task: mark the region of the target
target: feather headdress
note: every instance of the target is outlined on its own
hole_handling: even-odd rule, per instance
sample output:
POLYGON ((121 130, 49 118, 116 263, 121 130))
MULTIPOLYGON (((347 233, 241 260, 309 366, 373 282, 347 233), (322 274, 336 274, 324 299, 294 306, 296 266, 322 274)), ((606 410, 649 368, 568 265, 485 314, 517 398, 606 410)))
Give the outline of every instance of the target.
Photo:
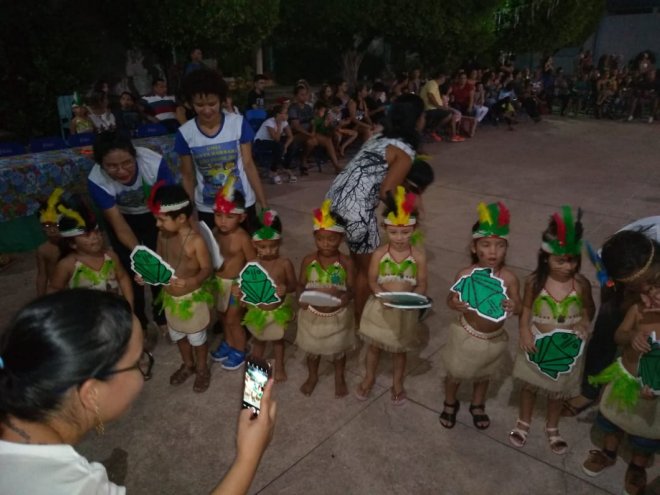
POLYGON ((40 209, 39 212, 40 216, 39 217, 40 223, 44 224, 49 223, 53 224, 57 224, 61 215, 57 212, 57 207, 64 192, 63 188, 57 187, 53 191, 47 201, 44 209, 40 209))
POLYGON ((245 208, 236 204, 234 201, 235 187, 236 178, 232 175, 227 177, 227 178, 222 188, 218 190, 215 201, 215 207, 213 211, 226 214, 236 214, 245 213, 245 208))
POLYGON ((57 206, 57 210, 59 215, 58 224, 58 228, 61 237, 67 238, 82 235, 97 228, 97 222, 94 213, 79 195, 75 194, 68 197, 66 202, 62 201, 57 206))
POLYGON ((561 216, 558 212, 553 214, 550 221, 550 227, 554 224, 556 232, 554 236, 551 228, 544 233, 541 248, 545 252, 557 256, 568 255, 575 256, 580 255, 582 246, 582 226, 581 221, 582 211, 578 207, 577 214, 577 219, 574 219, 572 211, 570 206, 562 206, 561 211, 561 216))
POLYGON ((510 213, 508 209, 502 202, 492 203, 487 205, 482 201, 478 206, 477 210, 479 215, 478 227, 472 234, 473 239, 477 239, 487 237, 497 237, 508 240, 510 219, 510 213))
POLYGON ((189 200, 180 201, 169 204, 163 204, 163 202, 155 199, 157 192, 160 188, 166 185, 165 180, 161 180, 152 185, 147 201, 147 205, 152 214, 157 215, 164 213, 176 211, 180 210, 190 204, 189 200))
POLYGON ((314 231, 320 230, 324 230, 341 233, 346 232, 343 226, 337 223, 337 220, 331 212, 332 201, 329 199, 325 199, 320 208, 315 209, 313 213, 314 231))
POLYGON ((277 229, 272 226, 278 215, 276 211, 271 209, 267 209, 262 211, 258 216, 259 227, 252 235, 252 239, 256 241, 271 240, 277 240, 281 238, 281 234, 277 229))
POLYGON ((414 212, 416 197, 414 193, 406 193, 404 186, 397 186, 393 199, 393 203, 390 208, 391 208, 384 221, 385 225, 398 226, 411 226, 416 224, 416 217, 414 216, 414 212))

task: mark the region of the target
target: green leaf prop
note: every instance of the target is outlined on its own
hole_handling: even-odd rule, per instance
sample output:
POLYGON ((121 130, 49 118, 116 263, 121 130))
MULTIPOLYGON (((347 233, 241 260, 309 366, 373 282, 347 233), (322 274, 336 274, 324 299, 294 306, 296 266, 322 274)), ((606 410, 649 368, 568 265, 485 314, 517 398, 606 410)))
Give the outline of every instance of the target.
POLYGON ((493 275, 491 268, 475 268, 470 274, 462 277, 452 286, 450 290, 458 294, 461 301, 466 303, 483 318, 496 322, 500 322, 506 318, 506 312, 502 305, 507 298, 506 291, 503 280, 493 275))
POLYGON ((651 351, 641 356, 638 368, 638 373, 643 385, 648 386, 656 395, 660 395, 660 342, 657 342, 650 338, 649 339, 649 343, 651 346, 651 351))
POLYGON ((536 365, 541 372, 554 380, 558 379, 559 374, 570 372, 582 352, 584 345, 584 341, 574 333, 570 331, 557 329, 536 338, 535 343, 537 353, 528 353, 527 358, 530 362, 536 365))
POLYGON ((280 297, 276 294, 276 286, 273 280, 265 269, 258 262, 248 262, 240 273, 239 278, 239 283, 240 289, 243 295, 242 300, 244 302, 255 305, 276 303, 281 301, 280 297))
POLYGON ((174 274, 174 269, 154 251, 145 246, 139 245, 134 248, 130 255, 131 263, 131 269, 143 279, 145 283, 152 285, 168 285, 174 274))

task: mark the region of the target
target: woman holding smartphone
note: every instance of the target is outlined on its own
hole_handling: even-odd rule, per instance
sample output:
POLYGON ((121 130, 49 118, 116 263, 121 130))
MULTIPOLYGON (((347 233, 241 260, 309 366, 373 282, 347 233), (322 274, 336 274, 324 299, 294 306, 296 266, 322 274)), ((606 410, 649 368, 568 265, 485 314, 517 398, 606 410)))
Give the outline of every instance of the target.
MULTIPOLYGON (((91 493, 126 494, 126 489, 109 481, 105 468, 99 463, 89 462, 72 448, 93 428, 102 433, 105 424, 122 416, 138 396, 145 380, 150 378, 154 359, 143 347, 142 328, 125 300, 113 294, 85 289, 72 289, 43 297, 30 303, 17 314, 0 339, 0 493, 40 495, 69 495, 75 493, 91 493)), ((229 471, 212 492, 217 495, 247 493, 261 458, 272 436, 277 406, 271 399, 272 382, 268 382, 261 403, 261 414, 253 421, 248 410, 239 415, 236 458, 229 471)))

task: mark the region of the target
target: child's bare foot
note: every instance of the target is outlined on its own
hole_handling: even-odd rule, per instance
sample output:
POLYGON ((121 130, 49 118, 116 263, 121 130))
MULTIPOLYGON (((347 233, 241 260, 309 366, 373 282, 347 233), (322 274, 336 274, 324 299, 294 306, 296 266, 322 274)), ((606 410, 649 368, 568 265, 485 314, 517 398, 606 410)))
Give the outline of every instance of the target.
POLYGON ((300 387, 300 391, 306 396, 311 396, 317 384, 319 378, 310 376, 304 384, 300 387))
POLYGON ((286 372, 283 368, 276 368, 274 375, 275 382, 277 383, 281 383, 287 381, 288 378, 286 372))
POLYGON ((342 398, 348 395, 348 389, 347 385, 343 376, 339 378, 335 377, 335 398, 342 398))
POLYGON ((356 389, 354 394, 357 399, 361 401, 364 401, 368 399, 373 385, 373 383, 368 383, 362 382, 356 389))

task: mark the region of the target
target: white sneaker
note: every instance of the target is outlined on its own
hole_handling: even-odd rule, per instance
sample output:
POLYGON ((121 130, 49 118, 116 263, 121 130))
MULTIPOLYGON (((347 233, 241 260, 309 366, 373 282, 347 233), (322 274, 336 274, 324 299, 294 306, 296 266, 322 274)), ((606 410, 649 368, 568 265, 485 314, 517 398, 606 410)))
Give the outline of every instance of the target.
POLYGON ((631 122, 633 120, 633 116, 631 115, 629 115, 627 119, 628 122, 631 122))
POLYGON ((651 116, 648 119, 648 123, 651 124, 654 122, 654 118, 655 117, 651 116))

